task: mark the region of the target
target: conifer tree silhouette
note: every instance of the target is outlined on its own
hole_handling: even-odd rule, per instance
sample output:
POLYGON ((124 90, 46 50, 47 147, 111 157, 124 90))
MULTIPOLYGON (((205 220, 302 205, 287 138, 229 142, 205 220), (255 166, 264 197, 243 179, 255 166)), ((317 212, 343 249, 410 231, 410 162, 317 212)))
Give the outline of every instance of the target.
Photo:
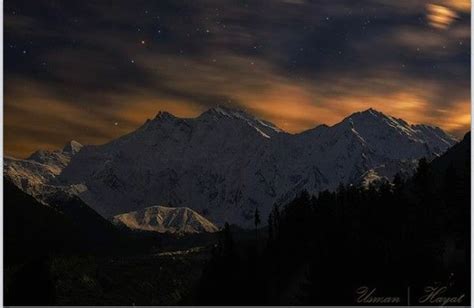
POLYGON ((259 207, 256 207, 254 217, 255 230, 256 240, 257 243, 258 239, 258 226, 260 225, 261 221, 260 214, 258 208, 259 207))

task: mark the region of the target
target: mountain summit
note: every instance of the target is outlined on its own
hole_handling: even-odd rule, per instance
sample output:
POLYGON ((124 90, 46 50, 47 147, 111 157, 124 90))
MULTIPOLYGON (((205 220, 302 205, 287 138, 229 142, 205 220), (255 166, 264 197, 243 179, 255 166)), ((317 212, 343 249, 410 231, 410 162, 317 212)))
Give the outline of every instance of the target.
MULTIPOLYGON (((252 227, 255 208, 259 208, 263 217, 268 214, 274 203, 285 203, 304 189, 313 194, 325 189, 334 190, 340 184, 367 184, 374 181, 392 178, 397 172, 412 173, 420 157, 435 158, 456 143, 455 139, 438 128, 425 125, 410 125, 406 121, 386 115, 373 109, 354 113, 333 126, 322 125, 298 134, 287 134, 274 125, 243 111, 222 107, 215 107, 194 118, 180 118, 161 111, 155 119, 148 121, 137 130, 103 145, 82 147, 53 177, 34 177, 35 181, 51 186, 68 188, 72 187, 85 202, 105 217, 111 217, 121 213, 140 210, 154 204, 167 204, 173 207, 186 207, 196 210, 219 225, 228 222, 247 227, 252 227)), ((15 167, 21 164, 21 174, 36 174, 44 162, 5 160, 6 174, 16 178, 20 186, 28 188, 28 184, 21 182, 15 167)))
POLYGON ((389 116, 371 108, 365 111, 354 113, 342 121, 342 123, 348 123, 351 127, 359 136, 363 136, 365 142, 381 150, 385 153, 391 153, 398 159, 402 159, 407 156, 415 156, 423 150, 423 147, 427 146, 425 156, 430 156, 431 154, 440 155, 449 147, 454 144, 455 138, 447 134, 438 128, 426 125, 411 125, 402 119, 389 116))
POLYGON ((283 131, 272 123, 259 119, 252 115, 242 110, 234 109, 228 107, 222 106, 217 106, 219 107, 212 108, 205 112, 200 115, 197 119, 204 121, 230 121, 236 123, 244 123, 253 128, 265 138, 270 138, 283 131))

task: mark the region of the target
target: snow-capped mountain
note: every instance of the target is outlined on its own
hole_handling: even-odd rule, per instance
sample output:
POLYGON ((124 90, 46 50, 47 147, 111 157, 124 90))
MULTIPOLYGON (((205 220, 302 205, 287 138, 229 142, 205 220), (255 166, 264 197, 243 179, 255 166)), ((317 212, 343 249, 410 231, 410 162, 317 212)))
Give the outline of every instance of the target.
MULTIPOLYGON (((303 189, 313 193, 326 189, 334 189, 341 183, 366 184, 381 178, 391 179, 397 172, 411 172, 420 157, 436 157, 456 143, 455 139, 438 128, 422 125, 411 125, 402 120, 391 117, 371 109, 353 114, 331 127, 323 125, 295 135, 284 132, 274 125, 244 112, 223 107, 208 110, 196 118, 179 118, 162 111, 153 120, 148 120, 137 130, 103 145, 82 147, 70 160, 66 167, 52 177, 41 177, 44 184, 66 187, 73 187, 77 194, 94 209, 106 217, 137 210, 155 204, 167 204, 174 207, 189 207, 220 225, 227 221, 246 227, 252 226, 252 219, 256 206, 265 218, 274 203, 284 203, 290 200, 303 189)), ((7 174, 15 164, 10 160, 5 162, 7 174)), ((35 174, 40 172, 28 165, 25 169, 35 174)), ((30 159, 21 163, 28 164, 39 163, 30 159)))
POLYGON ((54 183, 56 178, 69 163, 72 157, 81 150, 82 145, 76 141, 72 140, 65 145, 62 149, 53 151, 39 150, 35 152, 25 160, 17 159, 10 157, 4 157, 4 175, 18 187, 29 194, 35 196, 44 192, 47 186, 54 183))
POLYGON ((219 231, 218 227, 208 220, 191 209, 182 207, 180 208, 176 208, 161 206, 152 206, 137 211, 121 214, 114 216, 113 221, 116 225, 123 225, 130 229, 135 230, 151 231, 163 233, 199 233, 206 232, 210 233, 219 231))

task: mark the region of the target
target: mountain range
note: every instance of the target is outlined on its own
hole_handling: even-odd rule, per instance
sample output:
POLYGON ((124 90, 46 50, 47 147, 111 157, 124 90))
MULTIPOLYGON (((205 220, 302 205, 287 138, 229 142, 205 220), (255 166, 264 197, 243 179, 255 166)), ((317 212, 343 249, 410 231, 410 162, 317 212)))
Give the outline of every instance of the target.
POLYGON ((228 222, 244 227, 252 227, 254 211, 258 208, 263 218, 268 216, 273 204, 285 204, 303 190, 314 193, 324 190, 334 190, 340 184, 367 185, 385 179, 392 179, 396 173, 411 174, 419 158, 426 157, 431 159, 439 156, 456 143, 456 139, 438 128, 426 125, 412 125, 401 119, 386 115, 373 109, 354 113, 333 126, 321 125, 298 134, 290 134, 269 123, 243 111, 220 106, 209 110, 194 118, 180 118, 166 112, 159 112, 155 118, 148 120, 135 131, 102 145, 81 145, 73 140, 60 151, 37 151, 25 160, 5 157, 3 174, 19 188, 44 202, 60 190, 77 196, 101 215, 108 218, 124 213, 142 210, 156 204, 190 208, 218 225, 228 222))

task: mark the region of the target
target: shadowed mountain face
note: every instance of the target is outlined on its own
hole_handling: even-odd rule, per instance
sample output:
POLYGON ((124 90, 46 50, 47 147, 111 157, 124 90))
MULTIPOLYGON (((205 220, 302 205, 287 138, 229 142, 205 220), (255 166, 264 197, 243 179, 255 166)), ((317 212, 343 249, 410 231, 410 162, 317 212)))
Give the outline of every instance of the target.
POLYGON ((447 170, 451 168, 453 172, 462 173, 466 173, 470 170, 471 148, 471 132, 468 132, 464 137, 462 141, 455 145, 447 151, 444 155, 433 160, 432 165, 433 171, 440 174, 444 174, 447 170))
POLYGON ((10 180, 4 178, 4 206, 5 224, 4 228, 5 254, 6 260, 9 264, 18 262, 20 258, 27 258, 29 256, 41 255, 53 251, 75 250, 80 248, 78 244, 82 239, 79 229, 75 226, 63 215, 53 208, 39 202, 34 198, 28 195, 15 186, 10 180))
POLYGON ((29 161, 6 160, 6 174, 21 184, 23 189, 29 189, 28 181, 18 179, 30 176, 45 189, 59 186, 77 195, 95 210, 106 217, 137 210, 155 204, 168 204, 174 207, 189 207, 218 224, 228 222, 247 227, 253 225, 253 213, 258 206, 263 218, 267 216, 273 204, 287 202, 304 189, 312 194, 325 189, 333 190, 340 184, 360 184, 391 177, 398 172, 411 173, 417 159, 424 157, 433 158, 444 152, 457 141, 438 128, 422 125, 411 125, 400 119, 396 119, 371 109, 353 114, 334 126, 320 126, 297 135, 287 134, 270 123, 258 119, 242 111, 220 107, 212 109, 193 119, 182 119, 161 111, 154 120, 149 120, 134 132, 100 146, 85 146, 77 153, 72 154, 69 163, 59 173, 37 179, 38 168, 45 164, 29 161))
POLYGON ((97 249, 114 244, 119 238, 119 233, 113 225, 90 208, 76 196, 67 194, 60 190, 56 193, 44 199, 50 204, 44 204, 22 191, 8 179, 4 179, 5 207, 5 227, 4 232, 6 256, 13 259, 8 259, 9 264, 37 256, 46 255, 52 252, 79 252, 90 248, 97 249))

